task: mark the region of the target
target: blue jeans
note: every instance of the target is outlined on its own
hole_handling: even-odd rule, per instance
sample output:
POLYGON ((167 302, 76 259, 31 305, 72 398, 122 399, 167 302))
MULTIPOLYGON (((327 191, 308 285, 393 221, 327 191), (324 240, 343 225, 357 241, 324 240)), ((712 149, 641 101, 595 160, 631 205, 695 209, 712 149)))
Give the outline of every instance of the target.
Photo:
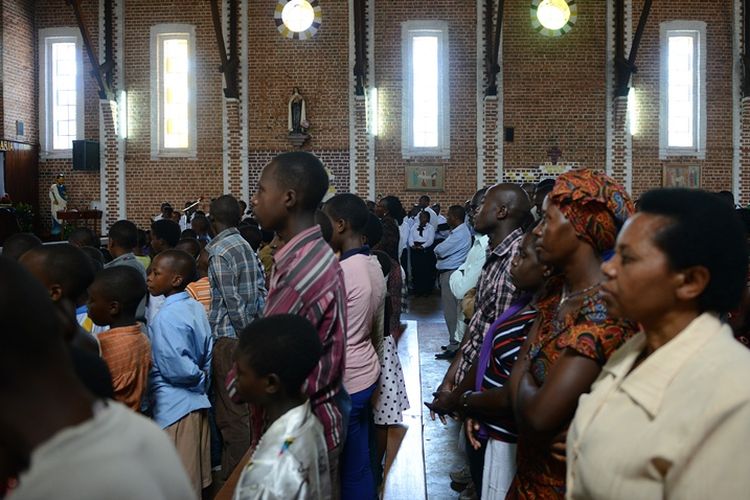
POLYGON ((371 406, 370 401, 377 384, 373 384, 365 390, 351 394, 351 409, 347 431, 347 435, 341 458, 342 470, 342 500, 372 500, 376 498, 376 491, 370 463, 369 434, 371 406))

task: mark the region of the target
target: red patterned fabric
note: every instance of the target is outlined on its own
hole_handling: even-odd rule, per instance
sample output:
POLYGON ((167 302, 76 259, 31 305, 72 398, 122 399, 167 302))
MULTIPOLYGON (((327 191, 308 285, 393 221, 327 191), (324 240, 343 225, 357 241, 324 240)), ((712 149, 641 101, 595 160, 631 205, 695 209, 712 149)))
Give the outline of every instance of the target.
POLYGON ((617 235, 624 222, 634 211, 634 205, 624 188, 607 175, 599 171, 587 169, 569 171, 559 176, 549 197, 550 202, 555 203, 574 227, 578 236, 593 246, 600 254, 614 248, 617 235))
MULTIPOLYGON (((606 304, 599 288, 594 289, 583 297, 583 301, 579 310, 569 314, 560 322, 556 320, 563 284, 561 276, 549 280, 544 297, 537 303, 540 325, 540 337, 530 348, 531 363, 530 372, 539 386, 543 385, 551 369, 567 348, 604 365, 613 352, 638 331, 637 325, 625 320, 614 318, 608 315, 606 304)), ((550 443, 521 433, 519 437, 517 451, 517 473, 506 498, 527 500, 538 499, 563 499, 565 492, 565 462, 555 459, 550 452, 550 443)))

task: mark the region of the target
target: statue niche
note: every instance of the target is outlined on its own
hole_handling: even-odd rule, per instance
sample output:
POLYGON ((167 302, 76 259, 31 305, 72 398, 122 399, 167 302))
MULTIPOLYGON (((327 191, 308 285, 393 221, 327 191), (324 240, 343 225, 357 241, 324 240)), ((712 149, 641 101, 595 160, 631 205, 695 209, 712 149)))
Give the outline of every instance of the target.
POLYGON ((297 87, 294 87, 293 93, 288 102, 288 137, 290 142, 296 147, 300 147, 311 137, 307 132, 309 125, 306 116, 306 105, 305 100, 299 92, 297 87))

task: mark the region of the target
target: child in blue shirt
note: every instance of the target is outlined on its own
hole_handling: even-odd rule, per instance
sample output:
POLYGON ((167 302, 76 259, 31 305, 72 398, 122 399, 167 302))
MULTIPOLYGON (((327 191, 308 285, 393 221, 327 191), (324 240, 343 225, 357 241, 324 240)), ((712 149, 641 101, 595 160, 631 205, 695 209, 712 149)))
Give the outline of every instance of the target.
POLYGON ((155 422, 170 435, 185 466, 197 495, 200 499, 202 489, 211 484, 210 465, 210 442, 208 416, 209 400, 207 394, 210 377, 212 342, 210 326, 203 306, 185 292, 185 287, 192 281, 196 271, 195 261, 188 253, 178 250, 167 250, 158 254, 152 262, 147 279, 148 290, 153 296, 164 295, 166 300, 148 327, 152 348, 153 365, 149 377, 149 398, 155 422))

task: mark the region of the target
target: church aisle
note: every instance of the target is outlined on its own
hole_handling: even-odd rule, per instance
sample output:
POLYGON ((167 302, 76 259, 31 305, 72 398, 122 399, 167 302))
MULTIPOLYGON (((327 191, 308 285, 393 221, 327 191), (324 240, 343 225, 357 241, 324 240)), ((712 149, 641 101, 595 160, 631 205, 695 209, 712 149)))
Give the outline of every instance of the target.
POLYGON ((451 419, 445 427, 438 420, 434 422, 430 420, 429 412, 422 402, 430 400, 430 396, 442 379, 449 365, 448 361, 435 359, 434 356, 447 341, 447 330, 441 308, 440 298, 437 292, 426 298, 412 298, 410 305, 410 312, 402 316, 403 319, 416 320, 419 339, 421 385, 422 395, 417 402, 409 394, 413 412, 418 405, 423 421, 423 449, 427 499, 450 499, 457 498, 458 494, 450 488, 449 472, 458 468, 463 462, 463 454, 457 448, 457 438, 460 425, 451 419))

